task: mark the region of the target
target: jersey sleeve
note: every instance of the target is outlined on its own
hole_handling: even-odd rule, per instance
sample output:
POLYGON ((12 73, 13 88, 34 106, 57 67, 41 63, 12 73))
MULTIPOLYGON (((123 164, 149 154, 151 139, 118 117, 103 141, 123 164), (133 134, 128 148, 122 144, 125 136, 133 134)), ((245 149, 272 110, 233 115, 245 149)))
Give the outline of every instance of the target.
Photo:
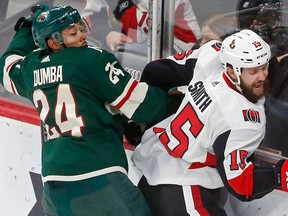
POLYGON ((194 74, 201 73, 201 76, 208 77, 213 71, 217 70, 222 71, 222 66, 219 60, 219 52, 221 47, 221 43, 215 40, 209 42, 198 49, 194 50, 190 50, 177 53, 175 55, 167 57, 166 59, 160 59, 150 62, 146 65, 144 69, 140 80, 145 82, 152 86, 156 86, 167 91, 174 87, 188 85, 194 76, 194 74), (206 59, 213 59, 207 63, 206 59))
POLYGON ((229 130, 218 136, 213 145, 214 151, 217 158, 217 169, 225 186, 229 192, 240 200, 244 201, 248 201, 259 198, 267 194, 277 187, 275 179, 275 173, 273 169, 265 168, 257 168, 252 162, 252 154, 256 149, 263 138, 259 130, 249 128, 248 129, 236 130, 229 130))
POLYGON ((175 13, 175 25, 174 29, 175 37, 180 40, 186 43, 190 43, 195 44, 200 37, 202 36, 200 28, 191 4, 189 1, 185 0, 181 0, 176 6, 175 13))
POLYGON ((144 69, 140 80, 149 84, 149 85, 156 86, 167 91, 172 88, 179 86, 188 85, 193 76, 193 69, 196 63, 196 59, 190 59, 186 61, 187 57, 192 53, 192 50, 183 52, 174 55, 165 59, 160 59, 150 62, 146 65, 144 69))
POLYGON ((7 50, 2 56, 0 60, 0 65, 1 69, 0 76, 1 83, 2 83, 6 90, 14 94, 19 95, 25 96, 26 91, 23 85, 23 78, 21 74, 22 73, 21 68, 22 61, 26 55, 33 51, 36 47, 33 41, 30 28, 21 28, 15 35, 7 50))
POLYGON ((119 62, 114 55, 104 50, 100 50, 101 55, 97 56, 96 55, 97 61, 91 62, 91 67, 87 67, 92 72, 89 72, 89 79, 93 80, 93 91, 104 101, 117 108, 126 116, 137 122, 145 123, 149 123, 155 120, 161 119, 168 111, 171 100, 167 92, 158 88, 149 86, 144 82, 139 82, 131 77, 131 75, 123 69, 119 62), (97 68, 97 70, 93 72, 93 68, 97 68))

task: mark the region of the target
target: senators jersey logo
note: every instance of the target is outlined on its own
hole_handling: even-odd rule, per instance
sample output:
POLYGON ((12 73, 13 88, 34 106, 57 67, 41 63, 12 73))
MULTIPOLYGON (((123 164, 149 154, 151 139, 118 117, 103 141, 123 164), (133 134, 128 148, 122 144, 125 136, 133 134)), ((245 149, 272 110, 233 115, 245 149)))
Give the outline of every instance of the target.
POLYGON ((258 123, 262 122, 260 120, 260 116, 259 112, 252 109, 247 109, 249 110, 242 110, 243 115, 244 119, 244 121, 249 121, 253 123, 258 123))
POLYGON ((217 52, 218 52, 222 49, 221 48, 222 43, 218 42, 214 44, 213 43, 211 47, 217 52))

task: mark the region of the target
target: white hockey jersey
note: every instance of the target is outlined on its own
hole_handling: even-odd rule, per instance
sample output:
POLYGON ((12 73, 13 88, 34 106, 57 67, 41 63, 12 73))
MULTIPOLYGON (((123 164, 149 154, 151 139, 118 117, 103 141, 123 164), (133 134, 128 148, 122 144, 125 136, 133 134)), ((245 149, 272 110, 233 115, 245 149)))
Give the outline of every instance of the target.
POLYGON ((188 185, 200 185, 204 187, 212 189, 222 187, 224 182, 230 186, 236 193, 247 197, 252 194, 253 186, 253 172, 254 166, 248 159, 254 152, 259 145, 264 136, 265 126, 266 120, 264 110, 264 98, 260 100, 255 104, 248 101, 235 87, 229 80, 223 70, 219 58, 219 52, 207 52, 211 47, 212 42, 191 54, 199 57, 194 70, 194 76, 187 89, 184 100, 175 115, 171 116, 147 130, 143 135, 141 143, 135 150, 133 154, 132 159, 135 164, 143 173, 151 185, 165 184, 188 185), (213 61, 209 61, 212 57, 213 61))

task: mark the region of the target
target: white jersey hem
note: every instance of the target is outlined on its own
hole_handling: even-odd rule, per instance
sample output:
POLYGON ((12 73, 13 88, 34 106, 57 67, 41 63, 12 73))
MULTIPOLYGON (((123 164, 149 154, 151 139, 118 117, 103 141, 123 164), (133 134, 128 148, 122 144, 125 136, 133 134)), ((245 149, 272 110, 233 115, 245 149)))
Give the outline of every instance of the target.
POLYGON ((118 166, 113 166, 115 167, 111 167, 95 171, 83 174, 70 176, 56 175, 50 175, 43 177, 42 178, 43 183, 49 181, 77 181, 86 179, 102 175, 118 171, 128 175, 126 170, 122 167, 118 166))

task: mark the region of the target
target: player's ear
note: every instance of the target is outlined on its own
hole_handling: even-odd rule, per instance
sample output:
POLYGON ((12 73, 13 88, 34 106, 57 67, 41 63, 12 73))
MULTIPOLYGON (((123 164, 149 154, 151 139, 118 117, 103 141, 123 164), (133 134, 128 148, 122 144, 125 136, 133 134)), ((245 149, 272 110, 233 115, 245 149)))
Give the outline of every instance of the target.
POLYGON ((59 44, 55 39, 51 38, 50 37, 47 41, 47 46, 54 52, 59 50, 62 49, 62 45, 59 44))

